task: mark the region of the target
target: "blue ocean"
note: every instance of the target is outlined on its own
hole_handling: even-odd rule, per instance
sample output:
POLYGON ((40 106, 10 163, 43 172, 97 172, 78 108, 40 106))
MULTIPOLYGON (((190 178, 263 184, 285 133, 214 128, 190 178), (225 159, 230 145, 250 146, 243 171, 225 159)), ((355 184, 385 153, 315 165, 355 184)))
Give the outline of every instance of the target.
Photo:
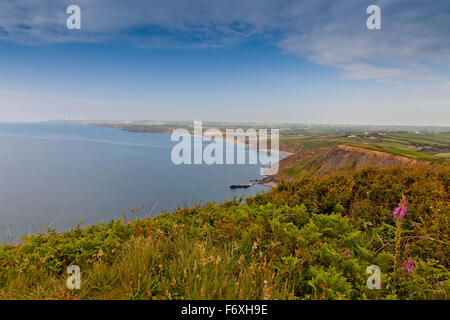
POLYGON ((176 142, 171 142, 169 133, 136 133, 110 128, 61 123, 0 123, 0 241, 9 242, 19 241, 20 236, 45 231, 44 225, 61 232, 75 226, 81 219, 84 225, 121 218, 124 214, 129 219, 137 217, 131 213, 131 208, 143 206, 145 210, 137 216, 156 216, 163 210, 169 211, 179 206, 190 206, 208 201, 220 202, 238 196, 248 197, 261 191, 264 187, 257 185, 247 189, 229 189, 231 184, 245 184, 252 180, 261 178, 259 165, 244 164, 240 165, 174 165, 171 160, 171 151, 176 142))

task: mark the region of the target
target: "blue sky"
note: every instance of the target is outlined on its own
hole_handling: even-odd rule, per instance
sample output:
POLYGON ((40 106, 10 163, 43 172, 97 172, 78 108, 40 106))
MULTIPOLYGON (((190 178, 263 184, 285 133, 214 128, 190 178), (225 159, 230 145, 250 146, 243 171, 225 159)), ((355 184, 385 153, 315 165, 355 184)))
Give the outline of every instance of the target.
POLYGON ((450 3, 445 0, 428 3, 412 0, 371 1, 350 0, 334 1, 228 1, 200 0, 178 1, 98 1, 56 1, 6 0, 0 4, 0 121, 36 121, 52 119, 123 119, 259 121, 365 124, 450 125, 450 3), (382 11, 382 30, 369 31, 364 23, 368 16, 364 10, 371 4, 379 4, 382 11), (82 30, 67 30, 65 8, 71 4, 79 4, 82 14, 82 30))

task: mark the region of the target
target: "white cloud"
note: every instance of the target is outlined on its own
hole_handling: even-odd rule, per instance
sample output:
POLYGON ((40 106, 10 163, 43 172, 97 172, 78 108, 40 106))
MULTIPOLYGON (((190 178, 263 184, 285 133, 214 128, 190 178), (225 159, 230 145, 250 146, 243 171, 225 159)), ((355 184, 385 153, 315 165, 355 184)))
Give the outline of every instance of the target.
POLYGON ((382 14, 382 30, 367 30, 365 22, 367 18, 366 7, 370 4, 359 0, 344 0, 340 1, 320 0, 311 1, 307 0, 286 1, 272 0, 192 0, 188 1, 170 0, 77 0, 50 0, 46 1, 24 0, 3 0, 0 4, 0 39, 25 43, 81 41, 112 41, 127 38, 143 46, 166 46, 213 47, 228 46, 252 39, 258 39, 276 44, 285 51, 307 58, 315 63, 338 68, 346 79, 374 79, 382 82, 408 80, 439 80, 435 71, 425 67, 426 63, 450 66, 450 0, 425 1, 421 0, 380 0, 374 2, 380 5, 382 14), (69 32, 65 27, 66 14, 64 9, 70 4, 78 4, 82 10, 82 32, 69 32), (145 30, 139 34, 129 30, 145 30))

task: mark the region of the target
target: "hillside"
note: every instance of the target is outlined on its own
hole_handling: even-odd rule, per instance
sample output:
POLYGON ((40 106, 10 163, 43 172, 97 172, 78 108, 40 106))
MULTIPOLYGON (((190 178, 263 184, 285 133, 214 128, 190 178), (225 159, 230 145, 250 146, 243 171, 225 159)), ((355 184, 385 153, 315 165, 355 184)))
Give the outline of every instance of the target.
MULTIPOLYGON (((371 168, 305 177, 292 181, 281 182, 272 190, 243 202, 236 200, 217 205, 212 203, 192 208, 180 208, 171 213, 164 213, 155 218, 141 218, 130 221, 123 219, 59 233, 50 230, 48 235, 38 234, 25 237, 22 244, 0 246, 0 298, 7 299, 274 299, 448 299, 450 291, 450 229, 449 203, 450 169, 444 166, 409 166, 407 167, 371 168), (66 285, 66 268, 73 263, 81 268, 81 290, 67 290, 66 285), (381 268, 381 289, 371 290, 365 285, 369 276, 365 269, 375 264, 381 268), (394 218, 393 213, 403 195, 406 196, 402 219, 394 218)), ((320 156, 325 161, 346 150, 349 156, 354 153, 339 147, 320 156)), ((131 211, 138 217, 143 208, 131 211)), ((335 162, 343 166, 348 160, 335 162)))
POLYGON ((416 166, 427 162, 389 153, 348 145, 337 145, 330 147, 322 147, 313 149, 307 152, 296 153, 280 161, 279 174, 273 177, 269 177, 264 181, 280 181, 284 179, 290 180, 305 175, 321 175, 337 171, 362 169, 369 166, 383 168, 393 166, 416 166))

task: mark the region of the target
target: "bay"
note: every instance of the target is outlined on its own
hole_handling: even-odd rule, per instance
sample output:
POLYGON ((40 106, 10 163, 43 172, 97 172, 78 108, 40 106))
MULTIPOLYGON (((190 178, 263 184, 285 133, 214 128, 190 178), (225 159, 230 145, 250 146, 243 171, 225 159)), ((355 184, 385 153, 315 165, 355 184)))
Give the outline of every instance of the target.
POLYGON ((84 225, 121 218, 124 213, 128 219, 136 217, 131 214, 131 208, 145 206, 140 216, 155 216, 163 210, 171 211, 178 206, 190 206, 207 201, 215 201, 219 202, 238 196, 249 197, 265 188, 257 185, 247 189, 232 190, 228 187, 233 184, 245 184, 252 180, 261 178, 259 165, 174 165, 169 155, 176 142, 171 142, 169 133, 135 133, 112 128, 79 125, 64 123, 0 123, 0 241, 17 241, 21 235, 44 231, 43 226, 48 226, 60 231, 76 226, 77 222, 82 220, 84 225))

